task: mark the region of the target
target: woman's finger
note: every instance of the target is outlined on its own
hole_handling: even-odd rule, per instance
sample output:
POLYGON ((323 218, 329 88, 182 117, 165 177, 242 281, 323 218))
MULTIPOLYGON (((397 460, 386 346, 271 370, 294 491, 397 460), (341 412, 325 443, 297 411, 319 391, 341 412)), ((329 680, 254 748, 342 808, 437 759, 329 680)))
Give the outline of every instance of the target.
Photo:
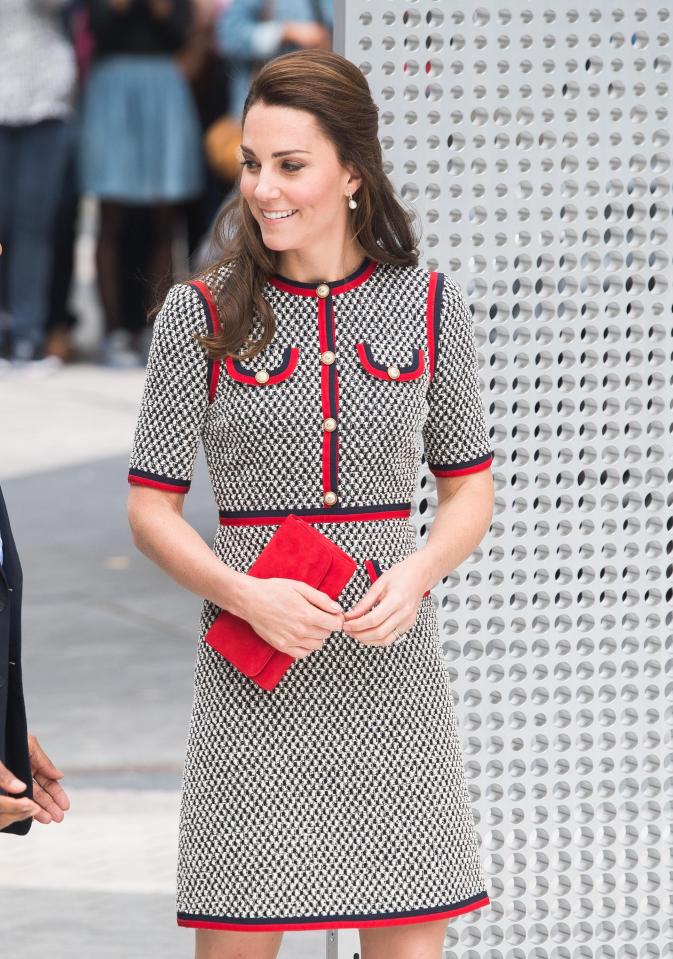
POLYGON ((5 828, 6 826, 33 816, 40 811, 40 807, 28 798, 22 798, 18 799, 4 796, 0 798, 0 823, 4 823, 0 828, 5 828))
POLYGON ((28 787, 0 762, 0 789, 10 792, 22 792, 28 787))
POLYGON ((68 795, 60 784, 47 776, 38 773, 34 776, 34 780, 48 792, 56 804, 64 811, 70 809, 70 801, 68 795))
POLYGON ((34 779, 33 799, 49 817, 49 821, 53 819, 59 822, 63 820, 64 814, 62 810, 52 798, 48 792, 34 779))
POLYGON ((63 772, 53 765, 50 759, 47 755, 34 735, 30 733, 29 740, 29 751, 31 766, 31 770, 33 774, 40 773, 53 779, 63 778, 63 772))

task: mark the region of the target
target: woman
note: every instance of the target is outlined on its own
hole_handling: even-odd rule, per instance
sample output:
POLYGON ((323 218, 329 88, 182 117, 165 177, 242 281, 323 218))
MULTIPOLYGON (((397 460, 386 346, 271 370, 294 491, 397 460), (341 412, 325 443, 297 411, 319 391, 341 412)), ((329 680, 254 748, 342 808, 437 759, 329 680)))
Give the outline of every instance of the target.
POLYGON ((473 551, 489 526, 493 506, 492 459, 479 389, 471 316, 453 279, 420 267, 409 220, 383 171, 375 106, 365 79, 354 64, 330 51, 301 50, 270 60, 255 78, 244 106, 240 194, 222 211, 218 232, 231 235, 221 261, 204 275, 223 326, 215 336, 207 303, 189 284, 174 285, 157 317, 131 459, 129 516, 136 546, 182 585, 204 598, 182 798, 178 879, 178 923, 195 928, 197 959, 276 956, 284 929, 358 927, 365 959, 439 957, 450 917, 488 904, 448 678, 439 653, 438 622, 429 589, 473 551), (295 579, 248 577, 248 568, 290 511, 303 518, 356 559, 358 568, 334 604, 326 594, 295 579), (243 617, 265 641, 297 658, 274 691, 262 690, 203 640, 221 608, 243 617), (221 521, 211 550, 181 515, 201 436, 221 521), (421 460, 420 431, 430 469, 437 478, 439 507, 425 546, 418 550, 410 510, 421 460))
POLYGON ((187 38, 191 16, 190 0, 87 0, 90 28, 95 44, 95 59, 83 100, 81 170, 83 191, 100 199, 96 258, 98 284, 105 317, 102 358, 107 365, 135 365, 142 358, 142 329, 129 338, 127 327, 128 312, 122 294, 125 277, 129 286, 125 257, 135 238, 124 233, 131 214, 146 211, 149 221, 149 248, 141 272, 154 283, 171 279, 173 234, 180 203, 199 195, 203 185, 200 125, 189 88, 174 59, 187 38))

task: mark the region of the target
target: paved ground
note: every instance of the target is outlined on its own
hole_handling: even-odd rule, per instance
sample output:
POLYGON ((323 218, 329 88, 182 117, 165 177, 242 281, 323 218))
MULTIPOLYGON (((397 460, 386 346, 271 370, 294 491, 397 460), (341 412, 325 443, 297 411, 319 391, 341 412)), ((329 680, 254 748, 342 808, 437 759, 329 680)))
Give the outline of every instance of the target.
MULTIPOLYGON (((24 664, 29 724, 63 772, 73 805, 63 824, 34 825, 27 837, 5 837, 0 847, 0 940, 3 954, 18 959, 186 959, 193 955, 193 933, 175 926, 174 885, 180 776, 191 702, 195 636, 200 600, 179 588, 132 547, 125 513, 127 457, 143 379, 142 371, 114 372, 82 364, 35 378, 8 374, 0 379, 0 477, 20 550, 25 577, 24 664)), ((208 541, 218 521, 201 459, 184 513, 208 541)), ((285 934, 281 957, 297 959, 326 955, 326 932, 285 934)), ((358 947, 356 931, 339 931, 339 956, 351 958, 358 947)))

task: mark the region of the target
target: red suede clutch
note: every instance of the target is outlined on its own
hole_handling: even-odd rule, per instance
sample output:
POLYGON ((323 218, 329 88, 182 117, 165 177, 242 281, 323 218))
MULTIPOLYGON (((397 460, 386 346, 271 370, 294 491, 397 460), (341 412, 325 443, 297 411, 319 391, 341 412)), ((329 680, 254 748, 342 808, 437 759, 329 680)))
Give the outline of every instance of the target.
MULTIPOLYGON (((282 522, 247 571, 248 575, 264 578, 279 577, 299 580, 319 589, 335 600, 356 569, 357 562, 335 543, 299 517, 290 513, 282 522)), ((217 617, 204 637, 206 642, 244 674, 265 690, 272 690, 296 659, 277 649, 260 637, 246 620, 224 609, 217 617)))

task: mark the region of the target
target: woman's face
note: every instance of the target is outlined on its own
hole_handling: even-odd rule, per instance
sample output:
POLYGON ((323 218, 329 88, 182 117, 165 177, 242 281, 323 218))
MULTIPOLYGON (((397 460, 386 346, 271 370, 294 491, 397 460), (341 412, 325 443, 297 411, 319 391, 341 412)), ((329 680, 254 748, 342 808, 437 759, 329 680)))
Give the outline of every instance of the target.
POLYGON ((242 133, 241 157, 245 162, 241 172, 240 189, 260 227, 264 244, 273 251, 311 250, 324 244, 326 237, 344 236, 350 213, 347 192, 355 193, 361 181, 340 165, 334 145, 321 132, 313 115, 300 109, 278 106, 270 106, 258 101, 248 111, 242 133), (266 218, 265 213, 293 212, 291 216, 278 219, 266 218))

